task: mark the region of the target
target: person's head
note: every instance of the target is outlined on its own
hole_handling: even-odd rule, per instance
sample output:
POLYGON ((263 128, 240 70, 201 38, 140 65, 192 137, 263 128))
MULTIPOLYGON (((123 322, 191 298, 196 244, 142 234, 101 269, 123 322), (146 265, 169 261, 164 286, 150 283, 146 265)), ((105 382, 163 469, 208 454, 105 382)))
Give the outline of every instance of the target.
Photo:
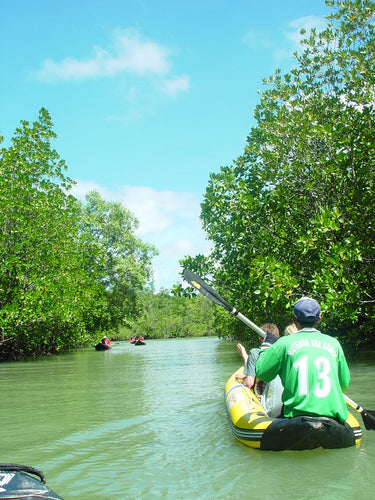
POLYGON ((307 297, 303 297, 295 303, 293 311, 294 313, 294 317, 293 321, 298 329, 306 327, 315 327, 320 320, 320 307, 317 301, 313 299, 307 297))
POLYGON ((291 335, 297 332, 298 330, 295 324, 293 323, 292 323, 285 327, 283 335, 285 336, 291 335))
MULTIPOLYGON (((263 324, 260 328, 266 333, 267 331, 271 333, 277 337, 278 339, 280 336, 279 327, 278 329, 277 325, 270 323, 265 323, 267 324, 263 324)), ((262 336, 261 338, 260 336, 259 339, 262 343, 263 339, 262 336)))

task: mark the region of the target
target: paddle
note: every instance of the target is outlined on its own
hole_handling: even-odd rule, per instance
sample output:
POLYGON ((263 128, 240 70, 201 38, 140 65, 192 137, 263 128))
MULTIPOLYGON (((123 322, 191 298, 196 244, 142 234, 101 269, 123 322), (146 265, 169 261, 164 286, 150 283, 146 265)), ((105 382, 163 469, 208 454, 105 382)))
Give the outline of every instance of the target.
POLYGON ((353 408, 361 414, 364 425, 367 430, 375 430, 375 411, 371 410, 366 410, 364 409, 344 394, 344 397, 347 403, 353 408))
POLYGON ((184 270, 184 276, 185 280, 195 287, 198 291, 218 305, 220 305, 231 313, 256 332, 259 336, 260 335, 263 339, 266 333, 262 330, 255 324, 239 312, 231 305, 221 297, 221 295, 217 292, 210 286, 206 283, 198 276, 190 270, 184 270))
MULTIPOLYGON (((227 302, 210 286, 206 283, 198 276, 190 270, 184 270, 184 276, 185 280, 195 287, 197 290, 217 304, 223 307, 255 331, 263 338, 266 334, 256 325, 240 313, 232 306, 227 302)), ((343 393, 344 398, 349 405, 361 414, 366 430, 375 430, 375 411, 371 410, 365 410, 343 393)))

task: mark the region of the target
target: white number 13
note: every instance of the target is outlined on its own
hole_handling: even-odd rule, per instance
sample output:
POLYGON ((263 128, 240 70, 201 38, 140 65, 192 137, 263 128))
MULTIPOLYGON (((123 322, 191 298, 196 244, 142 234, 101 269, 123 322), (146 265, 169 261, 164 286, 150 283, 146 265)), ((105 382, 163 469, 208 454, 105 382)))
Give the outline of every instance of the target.
MULTIPOLYGON (((324 398, 328 396, 332 387, 332 383, 330 377, 331 366, 328 360, 323 357, 319 357, 313 362, 318 372, 318 379, 319 381, 316 385, 313 392, 316 397, 320 398, 324 398)), ((303 356, 293 364, 298 373, 298 396, 306 396, 309 394, 308 377, 308 356, 303 356)))

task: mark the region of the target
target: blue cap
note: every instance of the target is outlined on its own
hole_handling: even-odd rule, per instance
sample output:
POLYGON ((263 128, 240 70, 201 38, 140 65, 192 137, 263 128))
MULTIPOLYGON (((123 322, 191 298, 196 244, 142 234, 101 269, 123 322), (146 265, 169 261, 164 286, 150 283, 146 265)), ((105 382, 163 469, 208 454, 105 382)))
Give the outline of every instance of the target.
POLYGON ((317 322, 320 316, 320 307, 317 301, 313 299, 307 297, 303 297, 297 301, 294 306, 294 315, 299 322, 304 323, 312 323, 312 324, 317 322))

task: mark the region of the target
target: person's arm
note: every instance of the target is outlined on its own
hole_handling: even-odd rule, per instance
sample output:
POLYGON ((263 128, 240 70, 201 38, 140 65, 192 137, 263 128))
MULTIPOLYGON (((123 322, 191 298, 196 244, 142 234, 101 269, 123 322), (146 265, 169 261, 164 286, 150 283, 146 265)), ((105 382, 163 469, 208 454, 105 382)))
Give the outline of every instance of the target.
POLYGON ((247 361, 244 368, 244 374, 245 374, 254 378, 256 374, 255 369, 256 363, 258 359, 259 355, 259 349, 251 349, 249 353, 247 361))
POLYGON ((258 360, 255 367, 256 375, 259 379, 269 382, 275 378, 279 374, 281 363, 279 356, 277 352, 277 346, 272 345, 278 340, 272 333, 267 332, 261 347, 258 360))
POLYGON ((236 375, 236 379, 239 380, 241 380, 243 384, 250 388, 254 386, 255 381, 255 377, 249 375, 243 374, 239 374, 241 375, 236 375))
POLYGON ((341 388, 344 393, 347 388, 348 388, 350 381, 350 373, 345 356, 342 350, 341 345, 339 345, 338 371, 338 376, 341 388))
POLYGON ((244 369, 244 373, 240 376, 236 378, 241 379, 242 379, 243 384, 251 388, 254 385, 255 381, 255 367, 257 359, 258 359, 259 351, 258 349, 251 349, 248 356, 247 355, 247 360, 244 369))

